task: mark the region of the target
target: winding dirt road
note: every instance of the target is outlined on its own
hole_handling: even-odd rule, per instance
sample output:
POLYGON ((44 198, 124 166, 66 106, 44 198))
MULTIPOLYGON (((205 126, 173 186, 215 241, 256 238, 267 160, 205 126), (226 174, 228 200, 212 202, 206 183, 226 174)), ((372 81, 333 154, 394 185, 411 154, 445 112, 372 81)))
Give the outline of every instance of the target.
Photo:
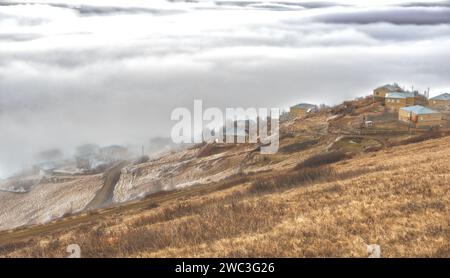
MULTIPOLYGON (((143 199, 129 202, 110 207, 99 209, 93 209, 89 212, 84 212, 66 217, 44 224, 23 227, 0 232, 0 253, 2 245, 30 239, 37 236, 47 235, 58 231, 65 230, 80 224, 92 222, 99 222, 103 218, 113 215, 125 212, 129 214, 138 210, 147 209, 160 206, 166 203, 195 196, 199 196, 205 194, 226 189, 242 183, 249 182, 253 176, 257 176, 257 173, 243 177, 237 176, 228 178, 217 182, 206 184, 193 186, 188 188, 170 191, 163 191, 152 194, 143 199)), ((93 205, 104 204, 103 200, 107 199, 99 197, 95 202, 91 202, 93 205)), ((105 192, 109 192, 106 187, 101 196, 108 196, 105 192)), ((111 171, 111 177, 114 177, 115 171, 111 171)), ((118 170, 114 166, 111 170, 118 170)), ((120 169, 120 164, 116 166, 120 169)))
POLYGON ((120 178, 121 170, 125 166, 130 163, 126 161, 121 161, 110 168, 106 171, 105 176, 105 181, 103 187, 98 191, 96 195, 93 199, 85 208, 85 210, 89 210, 102 208, 106 207, 110 205, 112 201, 115 186, 120 178))

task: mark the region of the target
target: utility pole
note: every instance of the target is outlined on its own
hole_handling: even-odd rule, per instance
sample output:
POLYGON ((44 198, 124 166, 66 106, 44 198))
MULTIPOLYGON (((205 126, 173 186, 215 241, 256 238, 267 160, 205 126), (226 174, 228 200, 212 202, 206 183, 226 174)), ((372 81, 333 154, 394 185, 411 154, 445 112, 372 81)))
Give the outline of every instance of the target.
POLYGON ((411 135, 411 131, 412 117, 412 112, 409 112, 409 116, 408 127, 408 131, 411 135))
POLYGON ((362 123, 360 125, 360 135, 364 134, 363 133, 364 127, 365 127, 366 119, 366 115, 364 114, 362 119, 362 123))

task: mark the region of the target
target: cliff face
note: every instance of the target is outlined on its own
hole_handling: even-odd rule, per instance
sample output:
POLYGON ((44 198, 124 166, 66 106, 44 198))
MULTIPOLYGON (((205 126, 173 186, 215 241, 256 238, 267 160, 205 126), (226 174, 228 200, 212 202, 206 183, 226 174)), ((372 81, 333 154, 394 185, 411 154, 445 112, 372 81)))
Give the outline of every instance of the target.
POLYGON ((171 155, 143 164, 131 166, 123 169, 120 179, 115 188, 113 201, 118 203, 140 198, 146 195, 163 190, 170 190, 182 188, 198 184, 203 184, 221 180, 238 173, 241 169, 241 164, 249 155, 254 147, 249 145, 237 146, 231 148, 225 145, 221 146, 217 145, 213 151, 209 145, 207 150, 201 147, 196 149, 192 149, 171 155), (212 153, 211 155, 205 155, 205 150, 212 153))
POLYGON ((147 192, 147 194, 159 191, 160 187, 158 181, 160 172, 157 167, 153 167, 149 165, 150 166, 145 167, 141 166, 132 166, 122 169, 121 175, 119 180, 116 186, 114 191, 113 202, 118 203, 127 201, 135 199, 144 196, 147 192))

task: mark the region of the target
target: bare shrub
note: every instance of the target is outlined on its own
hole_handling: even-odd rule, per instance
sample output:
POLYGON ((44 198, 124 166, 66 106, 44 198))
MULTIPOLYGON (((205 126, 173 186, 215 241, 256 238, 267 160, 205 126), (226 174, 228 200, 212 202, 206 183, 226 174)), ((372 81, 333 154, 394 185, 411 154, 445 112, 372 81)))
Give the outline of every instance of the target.
POLYGON ((206 157, 224 152, 228 150, 233 147, 235 147, 231 144, 226 144, 222 145, 214 144, 206 144, 206 145, 202 147, 199 151, 197 155, 198 158, 206 157))
POLYGON ((329 152, 312 156, 308 158, 302 162, 298 164, 295 168, 297 170, 304 168, 311 168, 318 167, 324 165, 333 163, 346 159, 350 158, 350 155, 347 154, 341 151, 331 151, 333 152, 329 152))
POLYGON ((392 145, 405 145, 414 143, 418 143, 424 141, 441 137, 443 135, 439 132, 428 132, 426 133, 420 134, 420 135, 408 138, 394 144, 392 145))
POLYGON ((256 202, 242 202, 240 194, 233 194, 226 198, 192 206, 187 202, 179 206, 175 206, 171 212, 176 212, 175 217, 162 216, 161 218, 174 218, 166 221, 143 226, 134 226, 122 232, 115 234, 115 245, 111 245, 104 237, 99 235, 94 231, 87 234, 79 243, 82 248, 84 257, 102 257, 131 256, 144 250, 150 252, 168 248, 178 248, 195 245, 204 242, 212 242, 219 239, 233 237, 248 233, 264 232, 270 229, 280 221, 282 216, 286 213, 282 206, 278 206, 264 200, 256 202))
POLYGON ((384 148, 381 146, 369 146, 364 148, 364 152, 376 152, 381 150, 382 149, 384 148))
POLYGON ((150 159, 148 155, 144 155, 142 156, 141 156, 134 161, 133 164, 136 165, 142 164, 148 162, 150 159))
POLYGON ((314 140, 309 140, 292 144, 282 147, 281 147, 279 151, 283 153, 290 153, 302 151, 307 149, 315 145, 320 141, 316 139, 312 139, 314 140))
POLYGON ((10 242, 12 243, 8 243, 1 245, 0 246, 0 253, 7 253, 12 252, 18 249, 26 247, 29 244, 26 242, 10 242))
POLYGON ((327 179, 333 176, 334 172, 331 168, 332 167, 324 166, 323 167, 311 168, 303 168, 291 174, 278 176, 270 178, 264 178, 256 180, 249 188, 249 192, 254 194, 261 193, 274 192, 272 191, 282 190, 302 185, 306 183, 311 183, 320 179, 327 179))
POLYGON ((280 132, 280 140, 286 139, 289 138, 294 138, 295 136, 295 134, 291 132, 280 132))

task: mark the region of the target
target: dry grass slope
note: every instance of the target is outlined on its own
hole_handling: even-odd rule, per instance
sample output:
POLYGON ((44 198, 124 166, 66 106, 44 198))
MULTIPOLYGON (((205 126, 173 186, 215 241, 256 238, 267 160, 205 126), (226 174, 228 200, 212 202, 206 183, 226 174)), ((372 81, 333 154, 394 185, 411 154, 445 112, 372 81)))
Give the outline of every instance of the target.
POLYGON ((83 223, 76 227, 40 237, 12 243, 0 247, 0 255, 8 257, 57 257, 66 255, 65 249, 68 244, 77 243, 81 246, 82 256, 91 257, 254 257, 366 257, 366 244, 380 244, 383 257, 450 257, 449 235, 450 171, 450 137, 445 137, 418 143, 395 147, 376 152, 363 154, 344 160, 337 156, 320 166, 310 161, 297 169, 271 174, 267 177, 251 181, 244 179, 233 187, 207 194, 170 202, 161 206, 151 206, 146 209, 112 215, 98 223, 83 223))

